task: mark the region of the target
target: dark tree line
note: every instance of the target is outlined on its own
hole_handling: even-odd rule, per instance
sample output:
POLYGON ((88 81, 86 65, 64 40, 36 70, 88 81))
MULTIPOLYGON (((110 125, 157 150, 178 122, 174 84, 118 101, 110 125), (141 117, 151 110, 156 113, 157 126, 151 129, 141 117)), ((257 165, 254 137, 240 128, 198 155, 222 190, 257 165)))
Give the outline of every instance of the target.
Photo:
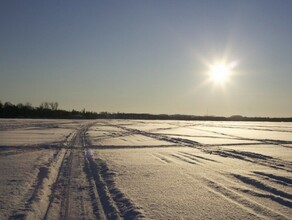
POLYGON ((57 118, 55 119, 61 118, 65 119, 76 118, 96 118, 94 117, 98 114, 97 113, 87 112, 85 110, 81 111, 71 110, 73 111, 59 110, 58 107, 58 102, 45 102, 41 103, 39 107, 33 107, 30 103, 22 104, 22 103, 15 105, 9 102, 5 102, 3 105, 1 101, 0 102, 0 118, 57 118))
POLYGON ((58 109, 58 102, 45 102, 41 103, 39 107, 34 107, 29 103, 22 104, 22 103, 15 105, 9 102, 5 102, 4 105, 0 100, 0 118, 40 118, 63 119, 128 119, 161 120, 197 120, 220 121, 259 121, 292 122, 292 118, 279 118, 257 117, 244 117, 239 115, 235 115, 230 117, 208 116, 181 115, 177 114, 173 115, 162 114, 154 115, 156 114, 140 113, 114 113, 102 112, 98 113, 84 110, 80 111, 74 110, 70 111, 62 110, 58 109))

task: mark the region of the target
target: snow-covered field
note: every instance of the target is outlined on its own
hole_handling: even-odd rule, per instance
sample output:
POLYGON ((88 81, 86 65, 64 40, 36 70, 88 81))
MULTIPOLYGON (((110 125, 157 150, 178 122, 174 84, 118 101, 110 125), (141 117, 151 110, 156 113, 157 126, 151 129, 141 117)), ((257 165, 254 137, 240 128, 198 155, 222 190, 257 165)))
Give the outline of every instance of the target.
POLYGON ((244 122, 165 121, 129 120, 98 120, 94 121, 72 120, 28 120, 12 119, 0 121, 0 219, 16 219, 20 218, 37 219, 135 219, 139 218, 156 219, 292 219, 292 123, 244 122))

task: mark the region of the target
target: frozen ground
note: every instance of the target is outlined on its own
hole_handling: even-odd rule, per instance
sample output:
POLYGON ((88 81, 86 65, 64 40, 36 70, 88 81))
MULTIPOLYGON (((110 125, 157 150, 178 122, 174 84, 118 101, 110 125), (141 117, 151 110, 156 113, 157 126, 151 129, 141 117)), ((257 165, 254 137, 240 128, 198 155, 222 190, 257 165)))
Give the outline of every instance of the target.
POLYGON ((22 119, 2 119, 0 122, 0 146, 2 147, 7 146, 11 147, 12 146, 26 146, 30 147, 44 145, 54 145, 62 143, 69 137, 71 133, 79 127, 85 121, 61 120, 44 120, 22 119))
POLYGON ((154 219, 292 219, 292 123, 240 122, 160 121, 132 120, 98 120, 94 121, 54 120, 0 120, 0 219, 16 219, 20 218, 35 219, 137 219, 141 218, 154 219))

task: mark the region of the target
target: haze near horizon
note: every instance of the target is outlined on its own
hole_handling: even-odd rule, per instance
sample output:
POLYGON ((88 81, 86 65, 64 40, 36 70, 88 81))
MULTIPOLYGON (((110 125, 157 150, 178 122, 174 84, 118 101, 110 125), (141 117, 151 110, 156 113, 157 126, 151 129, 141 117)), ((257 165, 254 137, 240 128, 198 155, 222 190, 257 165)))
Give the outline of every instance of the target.
POLYGON ((292 2, 287 0, 279 1, 266 0, 258 1, 90 1, 11 1, 0 2, 0 24, 1 28, 0 43, 0 100, 15 103, 28 101, 37 106, 44 101, 57 101, 62 109, 83 109, 95 111, 180 114, 229 116, 234 115, 280 117, 292 117, 292 91, 291 87, 292 77, 292 19, 291 14, 292 2))

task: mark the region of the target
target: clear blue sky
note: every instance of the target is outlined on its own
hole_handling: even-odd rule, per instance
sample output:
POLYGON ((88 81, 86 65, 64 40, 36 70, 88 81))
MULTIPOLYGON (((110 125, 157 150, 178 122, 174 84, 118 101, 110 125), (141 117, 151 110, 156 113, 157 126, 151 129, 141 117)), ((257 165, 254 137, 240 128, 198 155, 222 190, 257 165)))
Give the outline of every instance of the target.
POLYGON ((206 114, 227 116, 238 114, 249 116, 292 116, 292 0, 264 0, 220 1, 216 0, 186 1, 157 0, 137 1, 92 1, 39 0, 33 1, 7 0, 0 3, 0 97, 1 102, 9 101, 15 104, 29 102, 36 106, 45 101, 57 101, 62 109, 83 109, 96 111, 125 112, 171 113, 202 115, 206 114), (229 61, 239 62, 228 82, 222 87, 206 82, 208 69, 202 60, 211 63, 224 57, 229 61))

